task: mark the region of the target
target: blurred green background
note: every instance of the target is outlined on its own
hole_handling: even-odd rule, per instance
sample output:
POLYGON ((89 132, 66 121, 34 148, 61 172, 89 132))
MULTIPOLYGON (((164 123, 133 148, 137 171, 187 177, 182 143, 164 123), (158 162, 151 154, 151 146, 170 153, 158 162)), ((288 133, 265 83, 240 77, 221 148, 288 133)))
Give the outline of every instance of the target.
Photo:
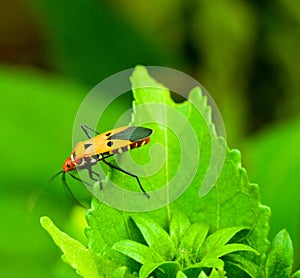
MULTIPOLYGON (((62 163, 71 151, 71 138, 74 118, 83 98, 97 83, 110 75, 138 64, 171 67, 191 75, 205 86, 216 102, 223 116, 229 147, 241 149, 245 166, 251 181, 260 183, 262 202, 272 208, 270 237, 280 229, 286 228, 292 237, 295 250, 295 266, 300 266, 300 199, 299 195, 300 177, 300 110, 300 4, 294 0, 255 1, 237 0, 232 2, 200 0, 131 1, 125 0, 98 1, 94 0, 0 0, 0 89, 1 141, 2 153, 0 157, 1 171, 1 188, 0 277, 77 277, 73 270, 60 261, 60 252, 39 225, 39 216, 46 215, 52 217, 59 227, 83 241, 84 210, 75 208, 64 192, 59 179, 47 186, 49 177, 60 170, 62 163), (30 212, 32 193, 46 187, 34 210, 30 212)), ((129 93, 111 108, 101 124, 101 131, 109 129, 114 125, 114 120, 131 106, 129 93)))

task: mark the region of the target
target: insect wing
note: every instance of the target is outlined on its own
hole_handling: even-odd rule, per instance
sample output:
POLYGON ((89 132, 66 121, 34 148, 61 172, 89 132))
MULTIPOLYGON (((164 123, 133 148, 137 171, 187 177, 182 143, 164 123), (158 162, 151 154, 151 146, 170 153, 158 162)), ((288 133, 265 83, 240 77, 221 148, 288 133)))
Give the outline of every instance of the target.
POLYGON ((147 138, 152 134, 152 130, 147 128, 139 127, 123 127, 114 129, 101 134, 89 140, 84 141, 83 144, 85 148, 85 156, 91 156, 97 154, 109 153, 115 150, 119 149, 123 151, 126 151, 131 143, 143 140, 147 138))
POLYGON ((152 134, 152 130, 147 128, 139 127, 127 127, 127 128, 111 135, 111 139, 115 139, 128 140, 131 142, 134 142, 142 140, 147 138, 152 134))

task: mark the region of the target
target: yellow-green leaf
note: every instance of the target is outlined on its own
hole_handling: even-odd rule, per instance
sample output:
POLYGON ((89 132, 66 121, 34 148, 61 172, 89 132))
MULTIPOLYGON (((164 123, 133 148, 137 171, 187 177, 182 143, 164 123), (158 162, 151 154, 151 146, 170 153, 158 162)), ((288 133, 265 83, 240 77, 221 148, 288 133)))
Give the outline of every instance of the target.
POLYGON ((58 229, 51 220, 51 219, 45 216, 40 219, 42 227, 48 232, 54 241, 57 246, 61 249, 64 254, 63 256, 63 260, 70 265, 76 270, 78 274, 85 278, 97 278, 102 277, 98 273, 98 268, 94 260, 90 251, 83 245, 78 241, 72 238, 58 229))

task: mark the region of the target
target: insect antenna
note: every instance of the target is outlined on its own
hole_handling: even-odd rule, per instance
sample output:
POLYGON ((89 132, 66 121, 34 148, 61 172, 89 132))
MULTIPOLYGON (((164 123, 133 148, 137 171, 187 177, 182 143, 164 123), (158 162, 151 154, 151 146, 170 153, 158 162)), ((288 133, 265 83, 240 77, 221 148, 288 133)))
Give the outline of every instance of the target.
POLYGON ((59 171, 59 172, 52 176, 48 181, 49 183, 53 181, 57 176, 65 172, 63 171, 59 171))
MULTIPOLYGON (((24 207, 25 214, 28 220, 30 220, 32 214, 35 207, 37 203, 40 199, 45 191, 48 184, 46 183, 41 187, 31 192, 27 198, 25 202, 24 207)), ((57 173, 48 180, 49 183, 53 181, 56 177, 62 173, 64 172, 62 171, 60 171, 57 173)))
POLYGON ((23 206, 25 214, 26 217, 29 222, 31 219, 32 214, 37 203, 40 199, 44 192, 48 184, 44 184, 41 188, 39 188, 36 190, 32 191, 26 199, 24 204, 23 206))

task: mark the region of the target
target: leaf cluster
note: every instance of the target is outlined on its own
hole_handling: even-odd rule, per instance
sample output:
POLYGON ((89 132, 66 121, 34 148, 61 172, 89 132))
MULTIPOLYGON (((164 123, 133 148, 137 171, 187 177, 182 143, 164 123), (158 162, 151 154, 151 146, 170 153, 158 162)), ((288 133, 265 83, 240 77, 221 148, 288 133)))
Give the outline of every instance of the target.
MULTIPOLYGON (((86 233, 88 240, 87 247, 58 230, 49 218, 42 218, 41 223, 64 253, 63 259, 73 267, 83 277, 256 277, 299 277, 299 271, 292 276, 293 250, 289 235, 285 230, 279 231, 270 245, 268 238, 270 208, 261 205, 258 186, 249 182, 245 169, 241 167, 241 157, 238 151, 228 149, 224 140, 216 135, 206 98, 198 87, 192 90, 187 101, 178 104, 172 101, 168 89, 150 77, 144 67, 137 67, 132 76, 133 93, 135 100, 134 105, 133 124, 138 125, 144 122, 145 115, 154 122, 164 117, 167 113, 153 113, 153 109, 138 109, 145 104, 152 103, 167 105, 186 118, 195 131, 201 154, 198 167, 190 185, 179 198, 154 211, 139 213, 132 213, 113 208, 94 198, 86 215, 88 226, 86 233), (220 175, 210 192, 203 197, 199 198, 199 190, 207 172, 212 154, 211 147, 213 143, 219 151, 225 150, 225 158, 220 175)), ((176 175, 177 166, 176 151, 176 141, 166 128, 152 124, 156 134, 150 144, 132 153, 132 157, 142 163, 147 163, 147 156, 149 149, 158 142, 165 147, 165 163, 157 173, 150 177, 141 179, 152 199, 150 190, 160 189, 162 185, 169 184, 176 175)), ((119 172, 111 171, 109 178, 116 183, 128 188, 133 188, 132 179, 119 172)), ((189 168, 185 167, 180 175, 179 184, 189 177, 189 168)), ((173 188, 166 186, 165 202, 169 200, 173 188)), ((126 157, 118 162, 122 167, 127 165, 126 157)), ((194 153, 188 150, 186 156, 192 158, 194 153)), ((109 185, 106 180, 104 191, 109 185)), ((170 116, 166 118, 171 125, 170 116)))

